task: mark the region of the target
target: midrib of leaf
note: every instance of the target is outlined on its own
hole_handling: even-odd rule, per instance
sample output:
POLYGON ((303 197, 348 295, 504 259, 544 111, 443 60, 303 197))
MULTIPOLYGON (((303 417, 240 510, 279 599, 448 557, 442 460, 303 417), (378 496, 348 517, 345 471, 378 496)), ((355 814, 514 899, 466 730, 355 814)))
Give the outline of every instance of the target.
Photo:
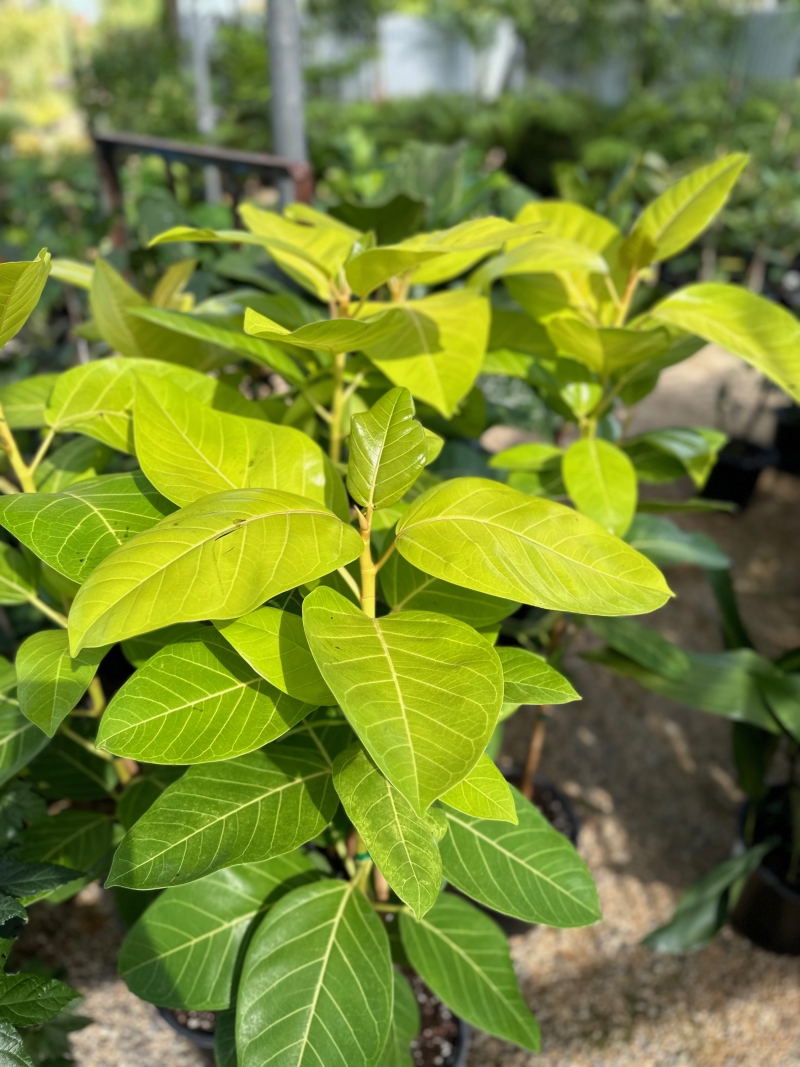
POLYGON ((398 406, 399 400, 396 400, 387 421, 386 427, 381 439, 378 458, 373 467, 372 477, 370 481, 369 504, 370 509, 374 507, 374 496, 379 474, 380 467, 394 416, 398 406))
MULTIPOLYGON (((458 817, 458 813, 452 814, 457 809, 450 809, 447 814, 447 819, 457 823, 499 853, 534 875, 534 877, 548 884, 560 894, 573 902, 581 909, 594 917, 594 913, 580 900, 542 872, 530 866, 525 861, 506 849, 501 844, 475 829, 474 824, 467 823, 458 817)), ((547 849, 536 854, 537 858, 545 855, 553 849, 547 849)), ((519 828, 510 832, 519 832, 519 828)), ((465 865, 469 871, 469 866, 465 865)))
MULTIPOLYGON (((246 689, 254 682, 267 681, 256 673, 254 677, 229 687, 212 692, 203 694, 195 700, 188 701, 173 707, 164 707, 164 710, 136 721, 133 725, 129 723, 108 736, 107 741, 121 733, 140 726, 144 723, 150 723, 171 714, 189 709, 204 701, 226 696, 239 690, 246 689)), ((137 699, 154 699, 141 696, 137 699)))
MULTIPOLYGON (((172 415, 158 399, 159 406, 179 436, 193 450, 197 457, 215 472, 234 489, 243 488, 242 486, 238 486, 214 463, 200 449, 181 427, 175 421, 172 415)), ((246 436, 246 455, 248 461, 250 457, 250 443, 246 436)), ((220 437, 222 445, 222 453, 224 456, 224 436, 221 432, 220 437)), ((249 463, 245 463, 245 470, 249 469, 249 463)))
MULTIPOLYGON (((201 935, 180 943, 172 948, 158 953, 148 959, 129 968, 125 973, 129 975, 142 968, 152 966, 155 962, 164 960, 177 953, 189 951, 198 944, 216 937, 241 924, 250 921, 260 913, 269 909, 269 905, 262 905, 206 932, 201 935)), ((215 919, 213 913, 195 909, 208 918, 215 919)), ((174 927, 169 928, 179 933, 182 932, 174 927)))
POLYGON ((390 614, 396 613, 402 611, 407 603, 412 600, 420 593, 426 589, 437 580, 434 576, 426 576, 425 580, 403 599, 390 610, 390 614))
MULTIPOLYGON (((471 523, 476 523, 482 526, 493 527, 527 542, 543 554, 550 553, 565 561, 571 566, 580 567, 594 575, 600 575, 618 582, 625 582, 636 587, 637 583, 618 575, 609 575, 576 559, 559 552, 556 548, 548 546, 519 531, 501 525, 497 522, 468 516, 442 514, 433 518, 418 520, 404 529, 399 536, 420 526, 449 521, 471 523)), ((425 549, 433 555, 437 555, 430 548, 425 549)), ((510 509, 506 514, 512 514, 515 509, 510 509)))
MULTIPOLYGON (((127 869, 126 876, 144 866, 150 864, 175 848, 179 844, 184 845, 198 834, 206 833, 218 824, 238 815, 254 805, 259 805, 266 799, 276 795, 282 800, 282 795, 286 790, 309 782, 319 777, 324 777, 330 773, 327 768, 307 775, 293 778, 288 782, 262 793, 257 797, 239 805, 189 833, 178 842, 169 845, 160 851, 149 855, 147 859, 127 869)), ((216 784, 223 784, 221 779, 215 779, 216 784)), ((237 784, 236 780, 226 784, 237 784)))
POLYGON ((405 730, 410 762, 412 766, 415 784, 417 784, 417 801, 419 801, 419 792, 417 780, 418 770, 411 736, 406 707, 403 698, 397 673, 387 644, 382 634, 378 620, 371 620, 391 673, 393 683, 395 688, 405 730))
MULTIPOLYGON (((123 408, 123 410, 103 410, 100 406, 107 394, 117 386, 126 373, 131 373, 131 368, 123 368, 96 396, 92 402, 93 406, 85 411, 68 417, 60 421, 58 420, 50 427, 57 430, 72 423, 92 415, 119 416, 129 413, 130 407, 123 408)), ((75 386, 61 406, 62 411, 69 405, 85 383, 81 379, 75 386)))
POLYGON ((731 168, 730 164, 728 167, 714 175, 714 177, 696 190, 683 202, 665 222, 661 228, 656 231, 655 237, 656 241, 660 240, 668 228, 672 225, 693 206, 695 202, 700 196, 704 192, 713 184, 727 174, 731 168))
POLYGON ((464 961, 475 974, 480 979, 491 989, 502 1002, 505 1007, 510 1009, 519 1019, 518 1006, 509 1004, 506 996, 490 978, 488 972, 475 963, 471 958, 461 947, 458 943, 454 941, 438 928, 434 926, 423 918, 416 921, 430 931, 443 942, 458 956, 464 961))
POLYGON ((105 817, 98 817, 95 821, 89 824, 85 824, 80 827, 67 836, 59 838, 58 842, 47 851, 44 856, 43 861, 50 861, 51 857, 58 854, 59 850, 84 836, 107 821, 105 817))

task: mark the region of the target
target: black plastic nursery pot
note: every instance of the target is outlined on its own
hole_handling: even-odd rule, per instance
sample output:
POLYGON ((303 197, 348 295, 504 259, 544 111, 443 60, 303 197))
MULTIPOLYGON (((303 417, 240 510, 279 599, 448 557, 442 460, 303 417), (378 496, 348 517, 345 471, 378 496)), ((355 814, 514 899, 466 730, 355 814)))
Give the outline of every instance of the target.
MULTIPOLYGON (((420 1032, 411 1049, 412 1058, 416 1067, 465 1067, 471 1042, 471 1029, 463 1020, 453 1015, 416 975, 408 975, 420 1008, 421 1024, 420 1032)), ((159 1007, 158 1011, 164 1020, 175 1030, 203 1050, 213 1050, 217 1012, 205 1011, 200 1012, 176 1010, 159 1007)))
POLYGON ((774 447, 779 454, 778 469, 800 477, 800 406, 793 405, 778 409, 774 447))
POLYGON ((716 463, 700 495, 705 498, 730 502, 743 509, 747 506, 752 498, 760 475, 765 468, 778 466, 780 456, 776 448, 765 448, 744 439, 731 439, 720 452, 716 463))
MULTIPOLYGON (((765 856, 760 865, 749 878, 741 892, 731 916, 731 924, 738 932, 763 949, 778 954, 800 956, 800 882, 789 884, 787 878, 791 855, 788 845, 780 844, 765 856)), ((788 786, 772 786, 765 800, 759 803, 751 832, 747 836, 744 831, 749 822, 750 802, 743 805, 740 815, 740 837, 758 843, 774 836, 784 842, 790 840, 791 829, 788 802, 788 786)))

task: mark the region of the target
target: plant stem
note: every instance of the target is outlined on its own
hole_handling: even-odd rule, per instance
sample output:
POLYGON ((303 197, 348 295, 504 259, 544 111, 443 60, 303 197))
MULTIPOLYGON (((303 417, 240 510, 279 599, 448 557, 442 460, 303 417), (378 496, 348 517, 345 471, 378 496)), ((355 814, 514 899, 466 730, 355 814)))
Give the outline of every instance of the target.
POLYGON ((102 750, 97 749, 93 743, 76 732, 71 729, 66 723, 62 723, 59 727, 59 731, 88 752, 112 764, 116 764, 116 758, 111 754, 102 750))
POLYGON ((375 911, 386 913, 404 913, 411 910, 405 905, 398 905, 379 902, 372 902, 372 906, 375 911))
POLYGON ((95 675, 88 689, 88 693, 90 700, 90 710, 93 716, 99 717, 105 709, 107 703, 101 681, 99 675, 95 675))
POLYGON ((334 847, 342 862, 348 875, 352 880, 356 875, 356 866, 351 856, 349 855, 346 843, 340 839, 335 842, 334 847))
POLYGON ((337 568, 337 572, 343 579, 349 587, 355 593, 360 603, 362 594, 361 589, 356 581, 345 567, 337 568))
POLYGON ((39 610, 58 625, 66 629, 68 626, 68 620, 63 614, 51 608, 35 594, 29 594, 27 598, 31 604, 39 610))
POLYGON ((394 551, 396 547, 396 539, 392 541, 389 547, 380 558, 375 565, 375 569, 376 573, 382 568, 394 551))
POLYGON ((615 326, 620 327, 624 326, 630 307, 632 301, 639 283, 639 272, 636 270, 632 270, 628 278, 624 294, 618 306, 617 317, 616 316, 615 326))
POLYGON ((0 492, 8 495, 15 494, 19 494, 20 492, 19 488, 10 481, 4 477, 0 475, 0 492))
POLYGON ((525 766, 521 783, 521 793, 530 801, 533 796, 536 774, 540 760, 546 733, 546 724, 549 717, 549 706, 544 705, 539 708, 532 732, 525 766))
POLYGON ((367 509, 366 517, 359 512, 360 533, 363 541, 363 549, 359 559, 361 575, 361 608, 368 617, 374 619, 376 615, 376 577, 377 569, 372 558, 370 537, 371 529, 372 509, 370 505, 367 509))
POLYGON ((334 387, 332 400, 329 445, 329 457, 335 464, 341 460, 342 435, 342 419, 345 402, 344 395, 344 373, 346 361, 346 353, 338 353, 334 355, 333 367, 334 387))
POLYGON ((51 428, 43 440, 28 469, 32 477, 46 454, 55 436, 55 430, 51 428))
POLYGON ((11 465, 24 492, 35 493, 36 488, 33 478, 20 453, 15 439, 6 419, 3 407, 0 402, 0 444, 7 454, 11 465))

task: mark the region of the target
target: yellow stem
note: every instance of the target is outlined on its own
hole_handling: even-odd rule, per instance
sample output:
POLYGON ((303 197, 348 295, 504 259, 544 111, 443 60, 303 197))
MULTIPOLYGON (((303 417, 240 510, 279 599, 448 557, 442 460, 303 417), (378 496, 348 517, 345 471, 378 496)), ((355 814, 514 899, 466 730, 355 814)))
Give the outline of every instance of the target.
POLYGON ((102 750, 97 749, 93 743, 76 732, 71 729, 66 723, 62 723, 59 727, 59 731, 90 753, 112 764, 116 764, 116 758, 109 753, 102 750))
POLYGON ((345 567, 339 567, 337 571, 349 587, 355 593, 360 603, 361 599, 361 590, 357 582, 345 567))
POLYGON ((632 301, 639 283, 639 272, 633 269, 628 278, 624 294, 618 306, 617 315, 615 322, 615 327, 623 327, 625 323, 632 301))
POLYGON ((90 700, 90 709, 93 715, 99 717, 105 709, 106 705, 106 699, 99 675, 96 675, 90 684, 88 689, 88 693, 90 700))
POLYGON ((46 454, 54 438, 56 431, 51 428, 43 440, 28 469, 31 475, 33 475, 46 454))
POLYGON ((0 475, 0 492, 8 495, 15 494, 19 494, 20 492, 19 488, 10 481, 4 477, 0 475))
POLYGON ((374 619, 376 615, 376 577, 377 569, 372 558, 370 536, 372 513, 370 506, 362 523, 360 519, 361 529, 360 531, 363 543, 363 550, 359 559, 361 576, 361 608, 368 617, 374 619))
POLYGON ((396 547, 396 540, 393 540, 389 547, 380 558, 375 565, 375 569, 376 573, 382 568, 392 554, 396 547))
POLYGON ((7 421, 2 404, 0 402, 0 444, 7 454, 11 465, 24 492, 35 493, 36 488, 33 478, 20 453, 15 439, 7 421))
POLYGON ((333 368, 334 387, 332 400, 329 445, 329 457, 335 464, 341 460, 342 436, 342 419, 345 402, 344 393, 344 375, 347 353, 338 353, 334 355, 333 368))
POLYGON ((30 603, 58 625, 65 629, 69 626, 66 616, 50 607, 35 594, 29 594, 27 598, 30 603))

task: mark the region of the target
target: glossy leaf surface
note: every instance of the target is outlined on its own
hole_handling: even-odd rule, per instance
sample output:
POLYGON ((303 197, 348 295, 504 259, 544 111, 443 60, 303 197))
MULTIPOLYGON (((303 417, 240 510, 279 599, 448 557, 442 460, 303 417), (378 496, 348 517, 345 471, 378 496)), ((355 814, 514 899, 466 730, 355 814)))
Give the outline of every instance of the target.
POLYGON ((396 894, 409 905, 417 918, 425 914, 434 904, 439 894, 442 877, 442 865, 437 844, 425 822, 414 811, 406 799, 380 772, 359 743, 338 756, 333 769, 335 787, 346 812, 361 836, 372 858, 396 894))
POLYGON ((335 705, 337 701, 324 681, 310 651, 301 617, 277 608, 265 606, 239 619, 217 622, 216 626, 224 637, 250 666, 282 692, 313 705, 335 705))
POLYGON ((280 737, 313 708, 277 690, 237 654, 214 628, 205 626, 155 653, 116 693, 104 714, 97 737, 97 745, 120 756, 158 764, 196 764, 231 759, 257 749, 280 737))
POLYGON ((735 286, 712 283, 702 283, 681 289, 658 304, 650 313, 656 320, 676 326, 724 348, 738 356, 776 383, 796 401, 800 401, 800 323, 788 310, 760 296, 735 286))
POLYGON ((0 1020, 19 1027, 31 1026, 45 1021, 58 1014, 72 1001, 79 997, 80 993, 55 979, 29 973, 13 974, 1 973, 0 978, 0 1020))
POLYGON ((284 490, 323 503, 325 498, 325 470, 321 450, 310 438, 297 430, 214 410, 169 381, 143 376, 137 383, 135 425, 136 453, 144 472, 152 484, 176 505, 185 506, 211 493, 244 488, 262 488, 284 490))
POLYGON ((520 647, 504 646, 497 649, 503 669, 504 677, 504 703, 558 704, 579 700, 580 696, 566 678, 559 672, 549 665, 543 657, 520 647))
POLYGON ((414 502, 397 523, 397 549, 413 566, 454 584, 556 610, 580 611, 600 615, 636 614, 651 611, 665 603, 670 594, 663 577, 654 565, 589 519, 555 502, 533 498, 502 484, 480 478, 458 478, 434 487, 414 502))
POLYGON ((480 372, 489 335, 490 313, 488 301, 471 290, 462 289, 445 291, 400 305, 404 317, 401 324, 381 344, 366 349, 366 354, 394 385, 407 388, 414 397, 430 404, 446 418, 451 418, 460 402, 466 397, 480 372))
POLYGON ((497 820, 514 823, 518 822, 513 796, 505 779, 491 759, 485 753, 476 766, 465 779, 442 796, 441 800, 450 807, 462 813, 482 819, 497 820))
POLYGON ((264 860, 290 852, 319 834, 333 815, 338 803, 331 777, 331 765, 311 738, 303 733, 237 759, 192 767, 176 782, 169 786, 127 834, 116 852, 108 884, 144 889, 183 884, 232 865, 264 860))
POLYGON ((362 549, 360 536, 321 506, 305 498, 277 491, 248 489, 207 495, 125 543, 94 570, 76 597, 70 613, 70 640, 74 655, 83 647, 105 644, 179 622, 232 618, 247 614, 270 597, 328 573, 358 557, 362 549))
POLYGON ((454 1012, 470 1024, 534 1052, 540 1048, 539 1027, 519 992, 505 936, 493 921, 462 899, 451 894, 442 894, 433 909, 419 922, 406 913, 401 916, 400 926, 403 945, 414 968, 433 991, 454 1012))
POLYGON ((27 638, 19 648, 15 662, 18 682, 17 696, 22 713, 51 738, 60 723, 75 707, 89 687, 105 649, 86 650, 75 659, 70 658, 66 630, 42 630, 27 638))
POLYGON ((130 930, 120 952, 119 971, 132 993, 153 1004, 179 1009, 220 1011, 228 1007, 238 952, 253 920, 289 891, 314 878, 314 867, 300 852, 256 863, 243 864, 212 873, 187 885, 168 889, 157 898, 130 930))
POLYGON ((384 394, 369 411, 353 416, 348 440, 349 456, 347 482, 350 494, 360 505, 371 508, 381 508, 400 500, 415 481, 427 462, 427 445, 425 432, 421 424, 414 418, 415 408, 410 393, 405 388, 395 388, 384 394))
POLYGON ((562 476, 567 489, 578 510, 612 533, 622 536, 629 527, 635 513, 637 497, 636 473, 629 457, 614 445, 600 438, 592 437, 576 441, 565 452, 562 462, 562 476))
POLYGON ((352 883, 328 880, 292 891, 273 908, 256 931, 245 959, 238 994, 236 1037, 239 1067, 261 1067, 269 1061, 276 1067, 372 1067, 377 1063, 389 1033, 393 994, 393 979, 388 940, 378 917, 352 883))
POLYGON ((150 529, 176 508, 157 491, 140 471, 108 475, 75 483, 59 493, 21 494, 0 499, 0 521, 13 535, 50 566, 75 582, 82 583, 109 554, 137 534, 150 529))
POLYGON ((311 651, 325 680, 378 767, 421 815, 437 797, 465 777, 478 761, 495 726, 502 701, 502 670, 494 648, 471 627, 446 617, 422 612, 404 612, 371 620, 360 609, 331 589, 319 586, 303 603, 303 622, 311 651))
POLYGON ((464 588, 439 579, 416 568, 396 551, 389 558, 379 572, 379 580, 383 597, 394 611, 412 610, 427 611, 450 616, 478 628, 492 625, 501 621, 519 608, 519 602, 464 588))

